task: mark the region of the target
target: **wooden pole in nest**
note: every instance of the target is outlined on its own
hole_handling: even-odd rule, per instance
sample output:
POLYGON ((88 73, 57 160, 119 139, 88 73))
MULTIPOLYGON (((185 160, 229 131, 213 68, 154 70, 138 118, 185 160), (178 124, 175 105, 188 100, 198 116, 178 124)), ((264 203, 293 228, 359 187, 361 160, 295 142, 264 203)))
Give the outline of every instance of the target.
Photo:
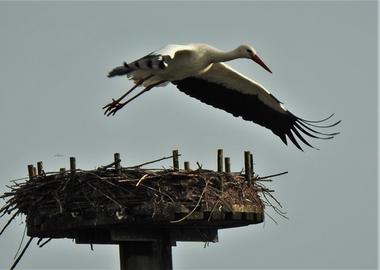
POLYGON ((230 163, 230 159, 229 157, 225 157, 224 159, 225 165, 225 171, 226 173, 230 173, 231 171, 230 163))
POLYGON ((121 171, 121 164, 120 153, 114 153, 114 159, 115 169, 117 173, 120 173, 121 171))
POLYGON ((172 151, 173 159, 173 169, 177 171, 179 170, 179 159, 178 150, 174 150, 172 151))
POLYGON ((76 167, 76 161, 75 157, 70 157, 70 169, 71 175, 75 175, 76 167))
POLYGON ((44 162, 41 161, 37 162, 37 171, 38 175, 42 175, 43 169, 43 163, 44 162))
POLYGON ((252 181, 251 182, 252 177, 251 176, 252 172, 251 165, 251 156, 250 151, 245 151, 244 154, 245 173, 245 178, 249 185, 250 185, 252 181))
POLYGON ((217 171, 220 173, 224 172, 223 171, 223 149, 218 149, 217 152, 217 171))
MULTIPOLYGON (((223 149, 218 149, 217 152, 217 169, 218 173, 223 173, 223 149)), ((223 178, 221 177, 219 178, 220 182, 220 187, 219 187, 222 192, 223 192, 223 184, 224 186, 223 178)))
POLYGON ((253 155, 254 154, 250 153, 250 164, 251 174, 253 178, 254 172, 253 159, 253 155))
POLYGON ((191 170, 190 167, 190 162, 189 161, 185 161, 184 164, 184 170, 186 171, 190 171, 191 170))
POLYGON ((33 180, 32 179, 34 176, 34 169, 33 171, 34 166, 31 164, 27 166, 28 170, 29 180, 33 180))

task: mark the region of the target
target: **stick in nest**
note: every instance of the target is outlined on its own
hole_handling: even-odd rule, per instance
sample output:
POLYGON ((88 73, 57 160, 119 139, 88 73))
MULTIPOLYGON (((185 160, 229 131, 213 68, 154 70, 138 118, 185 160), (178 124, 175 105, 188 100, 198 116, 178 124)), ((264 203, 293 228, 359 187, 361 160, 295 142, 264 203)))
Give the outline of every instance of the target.
POLYGON ((143 180, 148 176, 148 174, 144 174, 139 180, 136 184, 136 187, 138 187, 143 180))
MULTIPOLYGON (((127 169, 134 169, 139 168, 146 165, 158 162, 164 160, 173 158, 173 154, 172 156, 169 156, 158 159, 151 161, 147 162, 137 165, 131 167, 127 167, 127 169)), ((178 156, 181 156, 179 153, 178 156)))
POLYGON ((206 191, 208 186, 209 180, 208 180, 201 194, 197 203, 193 209, 188 214, 182 218, 178 220, 170 221, 170 223, 178 223, 185 220, 186 219, 194 213, 197 208, 198 208, 200 204, 204 194, 206 191))

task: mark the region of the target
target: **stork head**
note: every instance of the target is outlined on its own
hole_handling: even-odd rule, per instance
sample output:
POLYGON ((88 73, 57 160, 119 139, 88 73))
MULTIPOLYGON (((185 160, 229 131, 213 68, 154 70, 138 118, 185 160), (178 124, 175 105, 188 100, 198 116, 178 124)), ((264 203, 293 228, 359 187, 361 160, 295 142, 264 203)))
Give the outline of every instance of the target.
POLYGON ((256 51, 252 46, 246 45, 242 45, 238 47, 238 50, 239 54, 242 58, 246 58, 251 59, 261 66, 266 70, 271 73, 273 73, 259 57, 256 52, 256 51))

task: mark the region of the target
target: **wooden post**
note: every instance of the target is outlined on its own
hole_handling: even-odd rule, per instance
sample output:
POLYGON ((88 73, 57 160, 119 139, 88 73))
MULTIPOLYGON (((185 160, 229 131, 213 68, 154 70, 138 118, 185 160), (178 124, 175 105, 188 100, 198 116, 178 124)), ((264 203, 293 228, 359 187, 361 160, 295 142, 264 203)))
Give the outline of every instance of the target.
POLYGON ((43 169, 43 163, 44 162, 41 161, 37 162, 37 171, 38 175, 42 175, 43 169))
POLYGON ((173 169, 177 171, 179 170, 179 163, 178 150, 174 150, 172 151, 173 159, 173 169))
POLYGON ((120 270, 172 270, 172 251, 170 238, 165 233, 161 239, 150 241, 126 241, 120 242, 119 246, 120 262, 120 270))
POLYGON ((191 170, 190 167, 190 162, 189 161, 185 161, 184 164, 184 170, 186 171, 190 171, 191 170))
POLYGON ((217 171, 220 173, 224 172, 223 171, 223 149, 218 149, 217 152, 217 171))
POLYGON ((76 161, 75 157, 70 157, 70 170, 72 175, 74 175, 76 170, 76 161))
POLYGON ((250 157, 250 163, 251 175, 253 178, 254 172, 253 159, 253 155, 251 152, 250 157))
POLYGON ((245 178, 249 185, 251 184, 251 166, 250 155, 250 151, 245 151, 244 154, 245 173, 245 178))
POLYGON ((224 159, 225 165, 225 171, 226 173, 230 173, 231 172, 230 163, 230 159, 229 157, 225 157, 224 159))
POLYGON ((37 170, 35 166, 33 166, 33 176, 36 176, 37 174, 37 170))
MULTIPOLYGON (((217 152, 217 169, 218 173, 223 173, 223 149, 218 149, 217 152)), ((223 178, 221 177, 219 178, 220 182, 219 184, 219 188, 223 193, 223 183, 224 185, 223 178)))
POLYGON ((33 171, 34 166, 31 164, 27 166, 28 170, 29 180, 32 180, 34 176, 34 169, 33 171))
POLYGON ((114 157, 115 169, 117 173, 120 173, 121 171, 121 164, 120 153, 114 153, 114 157))

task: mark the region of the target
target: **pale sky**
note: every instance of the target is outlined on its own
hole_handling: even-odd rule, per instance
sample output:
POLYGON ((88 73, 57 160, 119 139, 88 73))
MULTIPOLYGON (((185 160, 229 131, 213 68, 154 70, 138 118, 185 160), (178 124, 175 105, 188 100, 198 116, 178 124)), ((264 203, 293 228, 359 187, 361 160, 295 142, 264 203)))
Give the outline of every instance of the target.
MULTIPOLYGON (((378 211, 377 154, 378 150, 377 33, 377 1, 325 2, 272 2, 0 2, 0 117, 1 129, 0 152, 0 193, 5 192, 9 180, 25 176, 27 164, 42 160, 47 171, 69 166, 69 156, 77 156, 77 166, 83 170, 110 163, 114 152, 120 152, 125 165, 132 165, 170 154, 172 149, 178 148, 182 154, 181 160, 198 161, 206 168, 215 169, 216 150, 221 147, 231 158, 232 169, 238 171, 243 167, 243 150, 251 150, 254 154, 256 173, 263 175, 289 171, 269 185, 283 205, 289 220, 277 218, 278 226, 267 218, 264 224, 219 231, 219 242, 204 248, 202 243, 179 243, 173 250, 173 269, 376 269, 378 246, 378 211), (106 79, 109 70, 125 61, 132 61, 168 43, 186 44, 191 42, 204 42, 227 51, 245 43, 253 45, 274 74, 270 74, 251 61, 238 60, 228 63, 243 74, 261 83, 298 116, 308 119, 320 119, 334 112, 343 123, 336 129, 342 133, 331 141, 312 141, 320 150, 307 149, 304 153, 291 146, 285 146, 271 131, 206 105, 181 93, 171 85, 147 93, 110 119, 104 116, 100 108, 132 86, 125 78, 106 79)), ((17 269, 117 269, 119 265, 117 247, 95 245, 94 252, 86 245, 77 245, 70 240, 54 240, 40 250, 33 242, 17 269)), ((0 269, 9 269, 25 226, 19 217, 0 238, 0 269)), ((0 220, 0 226, 8 220, 6 216, 0 220)))

